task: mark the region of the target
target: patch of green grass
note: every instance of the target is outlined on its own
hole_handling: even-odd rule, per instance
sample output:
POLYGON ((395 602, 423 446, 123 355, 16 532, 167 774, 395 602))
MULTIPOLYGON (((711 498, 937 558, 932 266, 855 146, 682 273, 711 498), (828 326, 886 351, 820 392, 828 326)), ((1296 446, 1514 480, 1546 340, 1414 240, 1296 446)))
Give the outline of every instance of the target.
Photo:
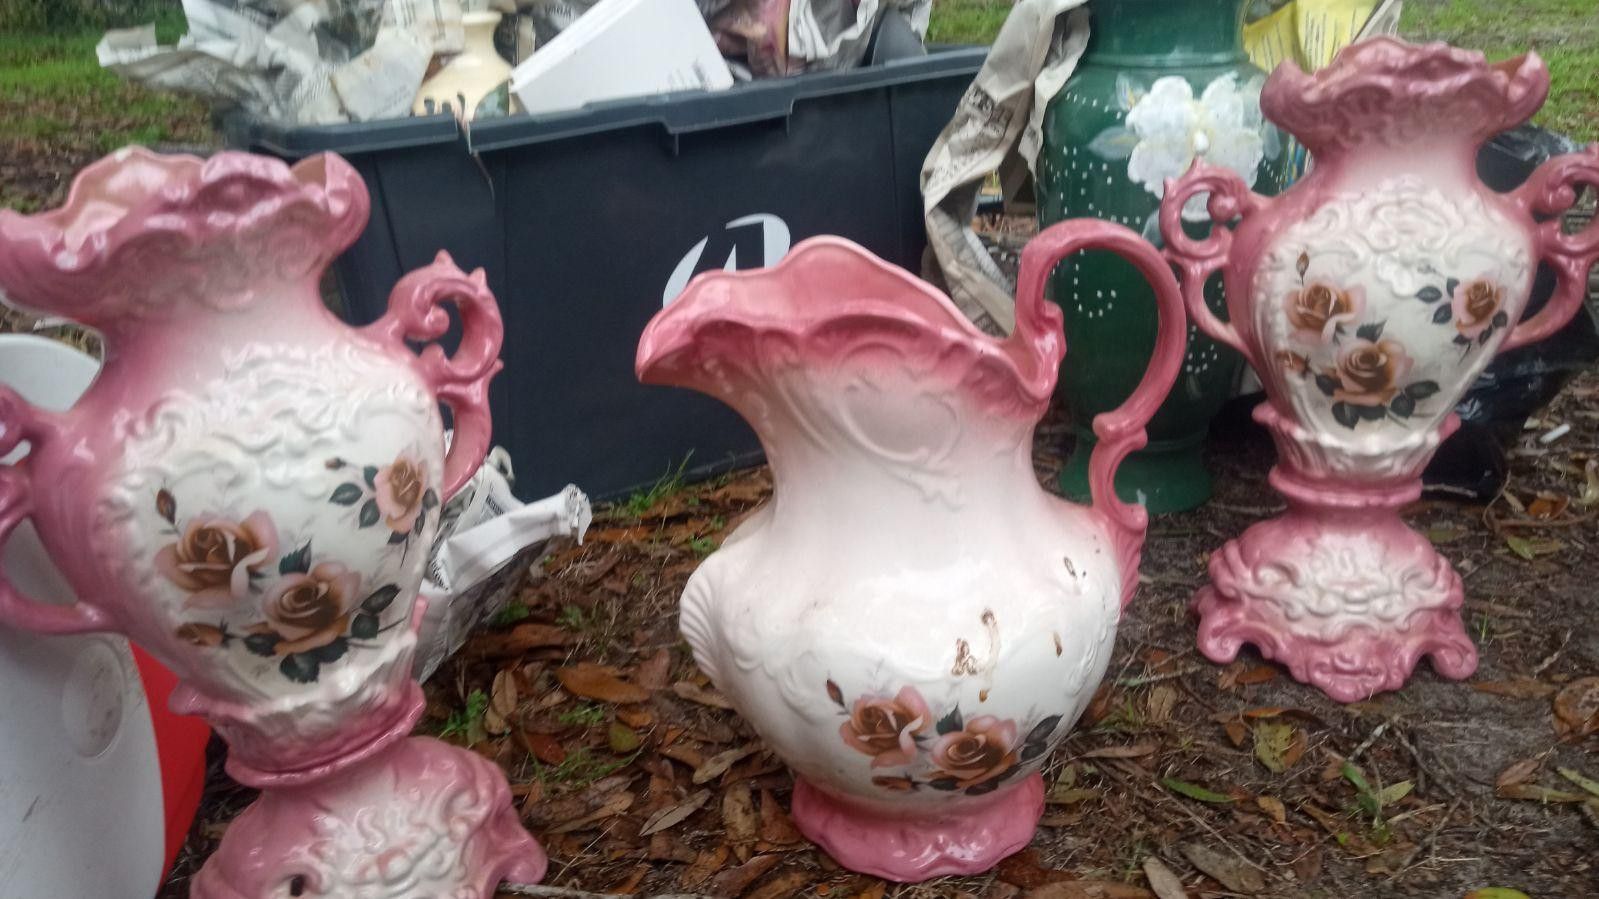
POLYGON ((531 616, 531 611, 522 601, 513 599, 503 608, 490 619, 489 626, 499 628, 508 627, 524 620, 531 616))
POLYGON ((455 737, 465 740, 470 740, 472 731, 480 724, 487 709, 489 700, 486 694, 480 690, 473 690, 468 696, 464 707, 453 711, 436 735, 441 739, 455 737))
POLYGON ((606 718, 606 712, 604 708, 590 703, 581 703, 560 713, 557 719, 562 725, 590 727, 596 726, 604 722, 606 718))
POLYGON ((556 623, 560 626, 574 632, 582 632, 588 629, 590 623, 589 618, 582 607, 572 604, 568 604, 563 607, 556 623))
POLYGON ((610 759, 596 757, 585 747, 580 747, 567 755, 559 765, 550 766, 533 759, 533 777, 545 783, 576 787, 587 786, 632 763, 637 756, 637 752, 620 758, 610 759))
POLYGON ((691 450, 674 470, 670 470, 659 479, 647 490, 634 492, 622 507, 623 512, 632 517, 643 517, 662 501, 682 490, 685 484, 684 476, 687 464, 692 456, 691 450))
POLYGON ((927 27, 927 41, 931 44, 992 44, 1010 11, 1012 0, 933 0, 933 16, 927 27))

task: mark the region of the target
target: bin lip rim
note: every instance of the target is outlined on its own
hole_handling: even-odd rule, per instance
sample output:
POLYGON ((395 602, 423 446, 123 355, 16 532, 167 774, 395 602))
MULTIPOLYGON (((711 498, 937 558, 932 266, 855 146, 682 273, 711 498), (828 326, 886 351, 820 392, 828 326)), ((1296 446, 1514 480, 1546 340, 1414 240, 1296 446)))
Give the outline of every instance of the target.
POLYGON ((430 116, 414 116, 368 122, 349 122, 321 125, 287 126, 252 117, 241 117, 243 142, 248 149, 290 159, 296 159, 324 152, 334 152, 343 155, 362 154, 456 143, 463 138, 464 133, 456 119, 446 112, 430 116))
POLYGON ((723 91, 690 90, 601 101, 575 109, 535 115, 522 114, 482 121, 461 132, 472 153, 510 149, 638 126, 687 124, 671 113, 691 109, 699 115, 682 115, 680 119, 699 119, 707 123, 699 131, 787 116, 796 101, 912 84, 952 76, 975 76, 990 50, 987 46, 946 45, 930 47, 927 55, 856 68, 745 82, 723 91), (759 96, 764 112, 750 113, 746 99, 759 96), (718 118, 717 112, 732 113, 718 118))

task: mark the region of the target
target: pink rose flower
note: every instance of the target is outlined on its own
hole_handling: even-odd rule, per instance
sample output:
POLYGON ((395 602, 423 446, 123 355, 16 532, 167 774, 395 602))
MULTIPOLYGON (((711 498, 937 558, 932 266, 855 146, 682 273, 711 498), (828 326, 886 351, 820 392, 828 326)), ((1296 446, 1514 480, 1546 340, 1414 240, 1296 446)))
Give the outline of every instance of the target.
POLYGON ((1461 335, 1474 339, 1491 326, 1495 317, 1502 309, 1505 297, 1504 289, 1484 280, 1457 285, 1451 299, 1451 304, 1456 326, 1461 335))
POLYGON ((423 508, 423 501, 427 488, 426 468, 420 463, 402 455, 395 462, 379 471, 374 480, 377 505, 387 525, 397 533, 410 535, 423 508))
POLYGON ((945 734, 935 742, 930 752, 932 761, 942 776, 956 779, 959 789, 971 787, 1007 773, 1018 764, 1018 728, 1013 720, 1002 720, 993 716, 982 716, 967 721, 963 729, 945 734))
POLYGON ((917 750, 914 738, 930 725, 930 714, 926 703, 914 686, 901 688, 897 696, 865 695, 856 700, 849 719, 840 728, 840 735, 845 743, 860 752, 873 757, 872 768, 908 765, 914 760, 917 750))
POLYGON ((275 649, 279 656, 305 652, 328 645, 346 632, 352 612, 359 600, 360 575, 337 563, 317 564, 309 573, 288 575, 275 582, 263 601, 263 611, 267 621, 266 629, 282 638, 275 649))
POLYGON ((1324 344, 1330 341, 1338 327, 1355 323, 1365 311, 1364 291, 1358 287, 1342 290, 1323 284, 1313 282, 1301 290, 1292 292, 1286 296, 1286 309, 1289 323, 1295 330, 1295 337, 1304 343, 1324 344))
POLYGON ((1384 339, 1377 342, 1358 340, 1344 348, 1338 358, 1338 366, 1334 375, 1340 384, 1333 396, 1335 401, 1364 406, 1386 406, 1399 391, 1398 383, 1411 369, 1414 364, 1399 341, 1384 339))
POLYGON ((216 516, 201 516, 188 522, 180 539, 158 551, 154 561, 156 569, 171 582, 190 593, 184 605, 190 608, 225 608, 247 596, 250 574, 259 572, 277 554, 279 537, 266 512, 258 511, 238 523, 216 516))

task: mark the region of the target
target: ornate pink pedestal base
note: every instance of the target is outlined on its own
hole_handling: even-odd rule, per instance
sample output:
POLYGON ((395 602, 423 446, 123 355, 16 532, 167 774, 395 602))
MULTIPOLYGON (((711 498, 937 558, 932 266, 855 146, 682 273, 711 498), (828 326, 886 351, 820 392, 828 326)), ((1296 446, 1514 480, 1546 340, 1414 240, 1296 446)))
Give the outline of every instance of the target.
POLYGON ((430 738, 408 738, 336 775, 306 784, 270 787, 231 824, 220 846, 197 876, 191 890, 191 899, 312 899, 492 899, 501 880, 534 884, 545 874, 548 859, 539 845, 521 826, 501 771, 476 754, 430 738))
POLYGON ((1044 791, 1041 774, 1034 773, 1012 788, 996 794, 988 804, 947 809, 943 814, 920 818, 902 814, 885 814, 821 791, 802 779, 797 779, 792 801, 792 816, 801 832, 846 868, 898 882, 918 882, 942 876, 979 874, 990 869, 1000 860, 1022 849, 1031 841, 1044 807, 1044 791))
POLYGON ((1279 518, 1254 525, 1211 557, 1211 584, 1197 593, 1192 606, 1201 618, 1198 639, 1200 650, 1215 663, 1231 662, 1244 642, 1256 645, 1264 656, 1286 665, 1297 680, 1317 686, 1335 700, 1352 703, 1401 686, 1422 656, 1431 655, 1436 672, 1451 679, 1465 679, 1475 671, 1478 656, 1459 619, 1464 595, 1460 578, 1426 538, 1405 526, 1397 510, 1420 496, 1420 482, 1395 488, 1360 491, 1312 486, 1277 468, 1270 482, 1289 499, 1290 510, 1279 518))

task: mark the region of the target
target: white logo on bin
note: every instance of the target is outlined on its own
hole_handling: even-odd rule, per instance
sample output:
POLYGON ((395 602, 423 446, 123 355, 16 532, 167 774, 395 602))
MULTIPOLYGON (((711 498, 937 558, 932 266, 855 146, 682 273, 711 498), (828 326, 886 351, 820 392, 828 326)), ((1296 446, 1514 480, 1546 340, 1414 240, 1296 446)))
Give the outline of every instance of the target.
POLYGON ((741 268, 771 267, 786 255, 791 245, 791 232, 786 223, 775 214, 759 213, 738 218, 726 224, 724 234, 703 237, 680 261, 670 276, 663 294, 663 307, 668 305, 680 295, 694 275, 702 271, 701 263, 713 236, 718 236, 718 251, 723 244, 730 244, 728 255, 722 268, 727 271, 735 271, 741 268), (761 238, 761 258, 740 265, 736 232, 759 227, 761 238))

